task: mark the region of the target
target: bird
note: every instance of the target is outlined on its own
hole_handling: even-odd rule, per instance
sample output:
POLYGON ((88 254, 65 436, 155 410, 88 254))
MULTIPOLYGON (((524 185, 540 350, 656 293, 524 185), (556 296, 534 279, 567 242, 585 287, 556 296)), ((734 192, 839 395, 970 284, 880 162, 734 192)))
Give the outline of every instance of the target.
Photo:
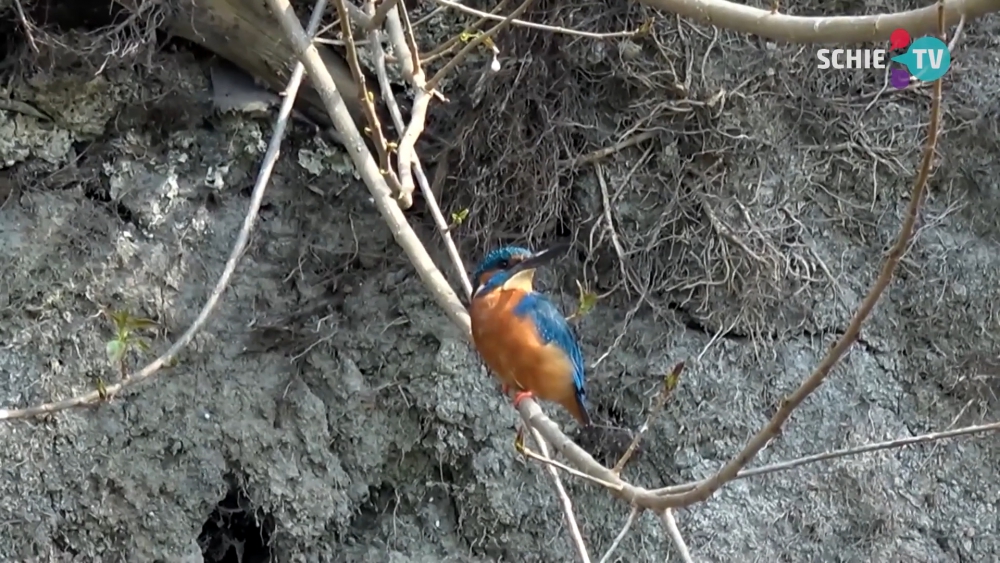
POLYGON ((504 395, 508 396, 512 388, 516 393, 513 402, 515 409, 525 397, 534 397, 559 404, 567 410, 583 428, 591 425, 585 389, 585 368, 582 350, 569 324, 557 307, 547 296, 533 289, 534 269, 550 261, 568 247, 556 247, 537 252, 517 246, 504 246, 493 250, 484 257, 472 276, 473 293, 469 308, 474 345, 484 362, 497 376, 501 383, 504 395))

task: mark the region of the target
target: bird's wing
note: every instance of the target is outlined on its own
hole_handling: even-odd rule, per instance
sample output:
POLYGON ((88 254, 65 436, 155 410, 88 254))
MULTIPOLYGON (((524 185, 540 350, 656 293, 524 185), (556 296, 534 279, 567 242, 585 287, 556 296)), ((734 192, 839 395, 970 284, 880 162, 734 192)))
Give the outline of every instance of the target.
POLYGON ((514 314, 521 317, 529 317, 534 323, 544 344, 554 343, 567 353, 570 359, 573 369, 573 378, 576 391, 581 400, 585 399, 584 377, 585 373, 583 354, 571 327, 554 303, 542 294, 532 292, 525 295, 514 309, 514 314))

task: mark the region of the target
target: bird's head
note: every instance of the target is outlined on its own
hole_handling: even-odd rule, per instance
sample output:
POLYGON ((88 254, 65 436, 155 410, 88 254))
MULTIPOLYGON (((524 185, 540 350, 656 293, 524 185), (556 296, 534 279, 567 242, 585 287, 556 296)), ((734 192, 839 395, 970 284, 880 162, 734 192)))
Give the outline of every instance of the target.
POLYGON ((550 262, 569 247, 565 245, 560 245, 536 253, 525 248, 513 246, 507 246, 495 249, 486 255, 477 268, 472 277, 474 295, 487 292, 500 287, 512 288, 517 287, 531 292, 534 270, 538 267, 550 262))

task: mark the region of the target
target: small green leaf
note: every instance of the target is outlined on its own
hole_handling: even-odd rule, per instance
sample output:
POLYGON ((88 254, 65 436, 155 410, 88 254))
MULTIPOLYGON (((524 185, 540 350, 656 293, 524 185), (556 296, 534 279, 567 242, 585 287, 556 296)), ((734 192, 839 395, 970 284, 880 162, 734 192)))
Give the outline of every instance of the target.
POLYGON ((109 361, 113 366, 117 366, 124 357, 127 348, 125 343, 119 340, 111 340, 106 343, 106 351, 109 361))
POLYGON ((111 320, 115 327, 117 332, 127 330, 128 326, 129 318, 129 314, 125 311, 112 311, 110 315, 111 320))
POLYGON ((460 210, 451 214, 452 223, 455 225, 461 225, 467 218, 469 214, 469 208, 464 208, 460 210))
POLYGON ((653 28, 654 19, 651 17, 647 17, 643 22, 639 28, 634 32, 633 36, 638 38, 645 37, 649 35, 653 28))
POLYGON ((525 451, 526 449, 523 431, 523 429, 519 429, 517 433, 516 433, 514 446, 516 451, 521 455, 525 455, 525 451))
POLYGON ((597 293, 587 290, 577 279, 578 291, 579 289, 578 306, 576 316, 582 317, 589 313, 596 305, 598 298, 597 293))
POLYGON ((106 385, 102 377, 97 377, 95 382, 97 391, 99 396, 102 400, 106 400, 108 395, 107 394, 107 390, 106 385))
POLYGON ((128 327, 132 330, 149 330, 157 327, 159 324, 149 318, 135 317, 130 316, 127 321, 128 327))
POLYGON ((671 393, 677 386, 680 380, 680 377, 685 365, 685 362, 679 362, 671 371, 671 372, 664 377, 664 387, 665 393, 671 393))

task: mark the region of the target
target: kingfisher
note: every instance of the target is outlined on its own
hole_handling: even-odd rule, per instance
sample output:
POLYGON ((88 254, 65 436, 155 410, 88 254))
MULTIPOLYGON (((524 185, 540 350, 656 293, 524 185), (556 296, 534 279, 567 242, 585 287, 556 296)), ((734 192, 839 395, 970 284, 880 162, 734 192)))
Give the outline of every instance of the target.
POLYGON ((479 265, 472 277, 473 293, 470 306, 471 327, 475 347, 486 364, 501 379, 503 395, 508 396, 512 389, 516 392, 513 403, 516 408, 524 398, 533 397, 560 404, 584 427, 592 425, 587 409, 584 379, 585 371, 582 351, 570 326, 555 304, 544 295, 533 290, 533 276, 536 268, 549 262, 569 247, 561 246, 538 252, 515 246, 505 246, 489 252, 479 265))

